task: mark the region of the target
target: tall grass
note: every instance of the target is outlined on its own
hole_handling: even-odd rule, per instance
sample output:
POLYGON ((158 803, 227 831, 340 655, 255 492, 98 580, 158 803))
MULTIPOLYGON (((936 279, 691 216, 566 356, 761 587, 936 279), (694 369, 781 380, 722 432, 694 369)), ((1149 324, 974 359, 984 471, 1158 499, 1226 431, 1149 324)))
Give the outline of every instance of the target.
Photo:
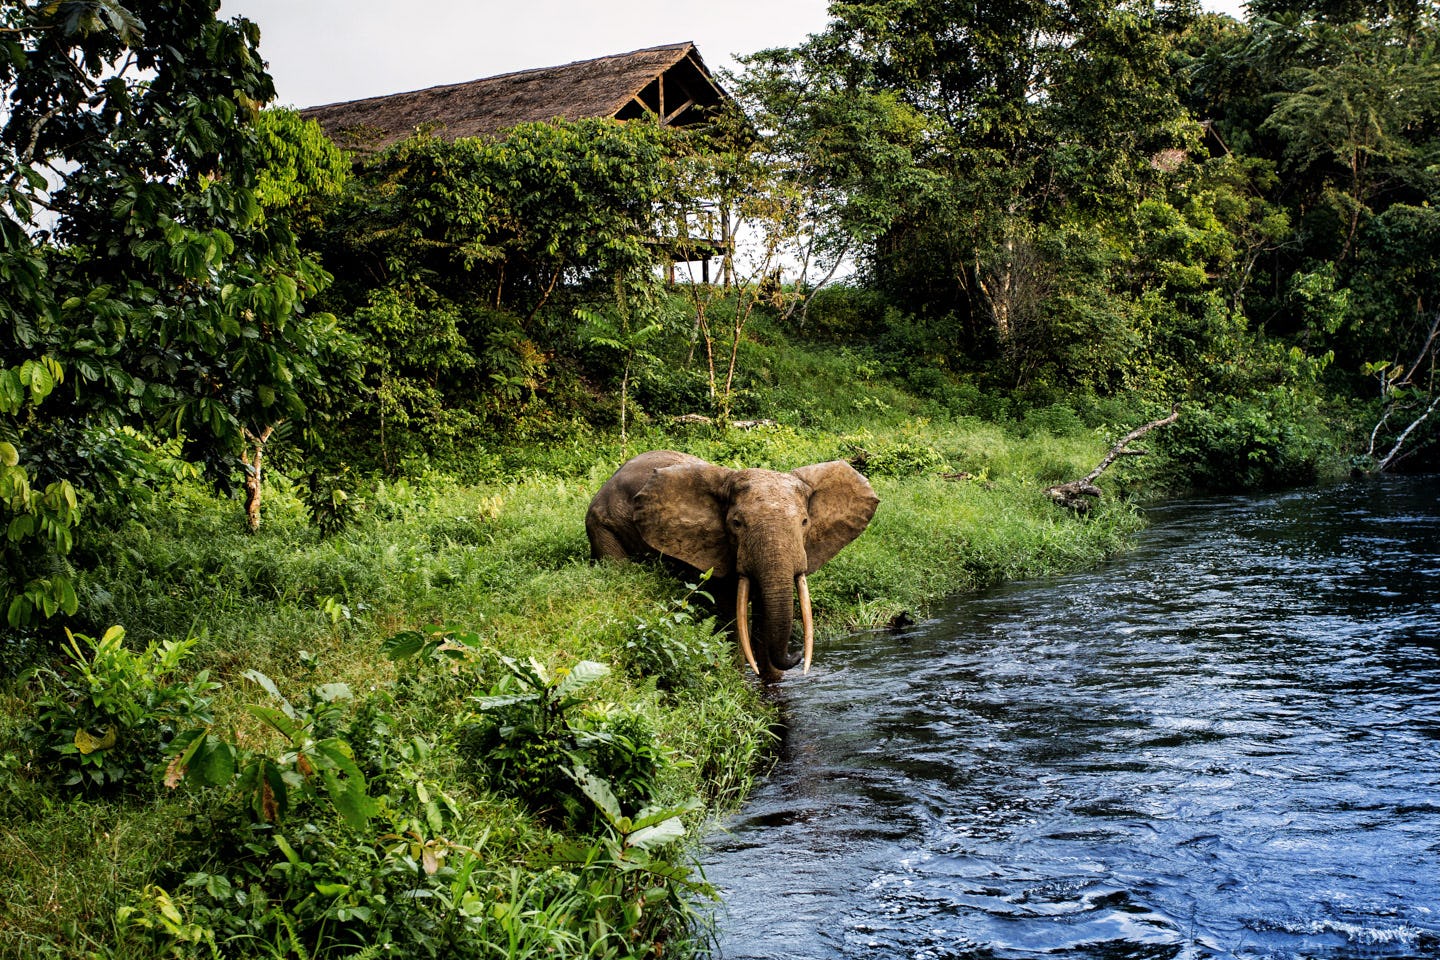
MULTIPOLYGON (((700 797, 691 827, 740 803, 769 758, 775 712, 727 645, 707 645, 702 609, 673 629, 675 642, 688 644, 698 682, 678 686, 634 669, 637 633, 673 620, 686 587, 655 564, 591 565, 581 522, 589 498, 627 452, 671 446, 722 464, 786 469, 840 457, 865 465, 882 502, 871 529, 811 579, 821 636, 885 624, 954 592, 1093 563, 1119 549, 1139 523, 1135 511, 1112 499, 1086 519, 1062 512, 1042 496, 1042 486, 1084 474, 1113 437, 1062 409, 1008 427, 980 420, 912 396, 888 383, 857 354, 762 353, 750 389, 766 388, 781 425, 748 431, 676 428, 643 418, 626 451, 609 437, 479 454, 461 468, 369 483, 352 491, 359 519, 328 538, 309 527, 298 492, 274 473, 259 534, 242 533, 237 506, 198 486, 178 486, 143 520, 120 524, 83 557, 84 630, 124 623, 133 641, 199 637, 193 664, 224 684, 215 697, 216 727, 259 749, 275 742, 246 706, 261 695, 245 672, 260 671, 297 704, 315 684, 345 683, 356 695, 344 731, 379 794, 390 834, 416 832, 477 853, 468 873, 450 865, 423 879, 427 897, 456 899, 451 912, 413 913, 407 935, 438 949, 461 921, 476 956, 627 956, 616 925, 644 933, 633 950, 684 952, 686 911, 659 926, 624 905, 633 878, 590 837, 590 865, 576 865, 572 832, 483 783, 463 747, 474 696, 498 687, 497 658, 533 659, 554 672, 595 660, 616 668, 596 684, 583 721, 600 729, 644 730, 665 758, 654 798, 662 806, 700 797), (384 639, 400 631, 446 624, 470 632, 486 654, 472 665, 396 664, 381 654, 384 639)), ((35 725, 36 686, 22 677, 0 694, 0 957, 205 955, 213 942, 220 955, 346 955, 336 925, 306 924, 306 901, 283 899, 277 874, 268 907, 241 921, 212 888, 226 868, 223 838, 236 829, 236 810, 206 791, 148 786, 118 797, 77 794, 51 777, 35 725)), ((346 834, 334 817, 311 812, 313 853, 297 854, 325 891, 359 870, 390 897, 406 868, 398 841, 346 834)), ((293 871, 266 841, 239 858, 276 857, 273 870, 293 871)))

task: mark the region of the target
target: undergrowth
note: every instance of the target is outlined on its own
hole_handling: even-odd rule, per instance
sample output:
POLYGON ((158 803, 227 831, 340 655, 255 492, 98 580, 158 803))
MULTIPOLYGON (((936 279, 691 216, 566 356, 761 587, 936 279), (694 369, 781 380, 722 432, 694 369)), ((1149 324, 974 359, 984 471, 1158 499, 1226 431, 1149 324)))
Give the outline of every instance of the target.
MULTIPOLYGON (((1140 520, 1124 498, 1110 497, 1085 519, 1058 510, 1042 487, 1083 475, 1142 412, 1081 415, 1058 405, 1003 423, 903 390, 856 352, 769 351, 758 344, 750 385, 777 423, 748 430, 672 426, 642 410, 626 441, 585 429, 549 444, 474 451, 467 463, 419 466, 404 478, 353 481, 317 527, 313 492, 272 471, 259 533, 242 533, 237 504, 182 478, 143 517, 120 520, 76 557, 80 606, 69 656, 17 674, 0 691, 0 957, 302 956, 591 957, 686 956, 699 944, 712 892, 692 864, 698 830, 742 801, 770 758, 776 711, 717 628, 700 582, 684 582, 655 564, 591 565, 581 519, 591 495, 627 455, 656 447, 680 448, 720 464, 781 469, 845 458, 868 473, 882 501, 870 530, 811 578, 823 660, 826 637, 920 613, 945 594, 1094 563, 1121 548, 1140 520)), ((1115 469, 1111 491, 1144 494, 1143 476, 1115 469)))

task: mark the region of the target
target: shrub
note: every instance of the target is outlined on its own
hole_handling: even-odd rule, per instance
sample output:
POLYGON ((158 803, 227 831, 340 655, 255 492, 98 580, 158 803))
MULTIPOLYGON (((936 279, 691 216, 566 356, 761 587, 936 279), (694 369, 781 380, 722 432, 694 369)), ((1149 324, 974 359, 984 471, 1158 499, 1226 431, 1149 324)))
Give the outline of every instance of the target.
POLYGON ((66 630, 65 660, 56 668, 42 667, 34 674, 40 689, 35 720, 24 736, 65 775, 65 784, 96 791, 141 782, 158 767, 173 739, 185 729, 210 723, 211 693, 219 687, 204 670, 186 682, 171 679, 197 640, 151 642, 141 654, 130 651, 123 644, 125 629, 112 625, 98 641, 66 630))
POLYGON ((678 598, 656 602, 647 613, 636 617, 631 624, 633 631, 622 649, 623 664, 629 674, 638 680, 653 679, 658 689, 674 694, 694 690, 700 687, 707 672, 726 662, 724 642, 717 636, 715 618, 701 616, 694 602, 696 595, 709 599, 700 589, 708 579, 708 572, 697 584, 687 584, 687 593, 678 598))
POLYGON ((1086 432, 1086 426, 1074 409, 1069 405, 1062 403, 1053 403, 1046 407, 1027 410, 1022 417, 1019 431, 1022 436, 1029 437, 1039 433, 1047 433, 1053 437, 1064 438, 1080 436, 1086 432))
POLYGON ((522 802, 545 821, 583 829, 594 817, 580 784, 579 771, 583 768, 604 781, 632 808, 641 806, 652 797, 665 756, 654 743, 652 730, 641 717, 605 708, 592 708, 580 692, 609 673, 608 666, 586 660, 553 675, 540 663, 499 656, 505 674, 487 695, 472 697, 476 712, 466 719, 462 749, 476 764, 477 775, 488 788, 522 802))
POLYGON ((933 447, 922 443, 905 440, 886 440, 869 437, 848 439, 841 444, 848 458, 862 473, 870 477, 901 477, 919 474, 943 472, 947 465, 945 456, 933 447))
POLYGON ((1314 482, 1327 446, 1319 413, 1300 404, 1281 387, 1272 392, 1248 400, 1226 398, 1209 407, 1187 408, 1177 422, 1161 433, 1156 445, 1165 453, 1166 463, 1161 471, 1168 486, 1220 491, 1275 488, 1314 482))

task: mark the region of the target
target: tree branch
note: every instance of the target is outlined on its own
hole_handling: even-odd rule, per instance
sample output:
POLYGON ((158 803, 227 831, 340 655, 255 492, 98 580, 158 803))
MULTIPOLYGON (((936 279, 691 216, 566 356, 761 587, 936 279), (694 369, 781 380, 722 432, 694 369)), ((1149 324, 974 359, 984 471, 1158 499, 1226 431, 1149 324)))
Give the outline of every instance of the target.
POLYGON ((1150 430, 1174 423, 1179 417, 1178 407, 1172 407, 1171 413, 1165 417, 1147 423, 1133 430, 1118 441, 1096 467, 1083 478, 1047 488, 1046 494, 1057 503, 1080 513, 1087 512, 1091 506, 1090 498, 1095 499, 1100 497, 1102 492, 1095 482, 1102 473, 1121 456, 1142 456, 1146 451, 1132 451, 1125 448, 1150 430))
POLYGON ((1384 472, 1387 468, 1396 458, 1409 435, 1416 429, 1432 414, 1440 407, 1440 394, 1437 394, 1423 413, 1411 423, 1400 435, 1385 458, 1376 466, 1375 472, 1384 472))

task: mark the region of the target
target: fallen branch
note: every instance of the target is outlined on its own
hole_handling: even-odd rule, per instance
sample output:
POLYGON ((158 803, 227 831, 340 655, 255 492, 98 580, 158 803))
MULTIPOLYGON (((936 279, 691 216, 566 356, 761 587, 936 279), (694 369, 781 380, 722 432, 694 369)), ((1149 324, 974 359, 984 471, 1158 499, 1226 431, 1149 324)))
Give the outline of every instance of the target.
MULTIPOLYGON (((1375 456, 1378 437, 1393 413, 1402 406, 1403 401, 1397 397, 1401 388, 1421 389, 1415 382, 1415 375, 1425 369, 1425 361, 1429 356, 1430 390, 1434 390, 1434 356, 1432 351, 1440 340, 1440 310, 1436 310, 1430 330, 1415 360, 1407 370, 1393 374, 1391 379, 1382 378, 1382 393, 1386 398, 1382 414, 1371 433, 1368 453, 1371 457, 1375 456)), ((1440 407, 1440 394, 1431 394, 1429 406, 1400 433, 1389 451, 1372 470, 1377 473, 1384 473, 1393 462, 1402 459, 1401 450, 1410 435, 1440 407)))
POLYGON ((1047 488, 1046 493, 1052 500, 1079 513, 1088 512, 1092 505, 1091 500, 1100 498, 1102 492, 1095 482, 1102 473, 1121 456, 1144 456, 1145 451, 1126 449, 1128 445, 1151 430, 1174 423, 1179 417, 1178 407, 1172 407, 1171 413, 1166 417, 1152 421, 1132 431, 1118 441, 1096 467, 1083 478, 1047 488))

